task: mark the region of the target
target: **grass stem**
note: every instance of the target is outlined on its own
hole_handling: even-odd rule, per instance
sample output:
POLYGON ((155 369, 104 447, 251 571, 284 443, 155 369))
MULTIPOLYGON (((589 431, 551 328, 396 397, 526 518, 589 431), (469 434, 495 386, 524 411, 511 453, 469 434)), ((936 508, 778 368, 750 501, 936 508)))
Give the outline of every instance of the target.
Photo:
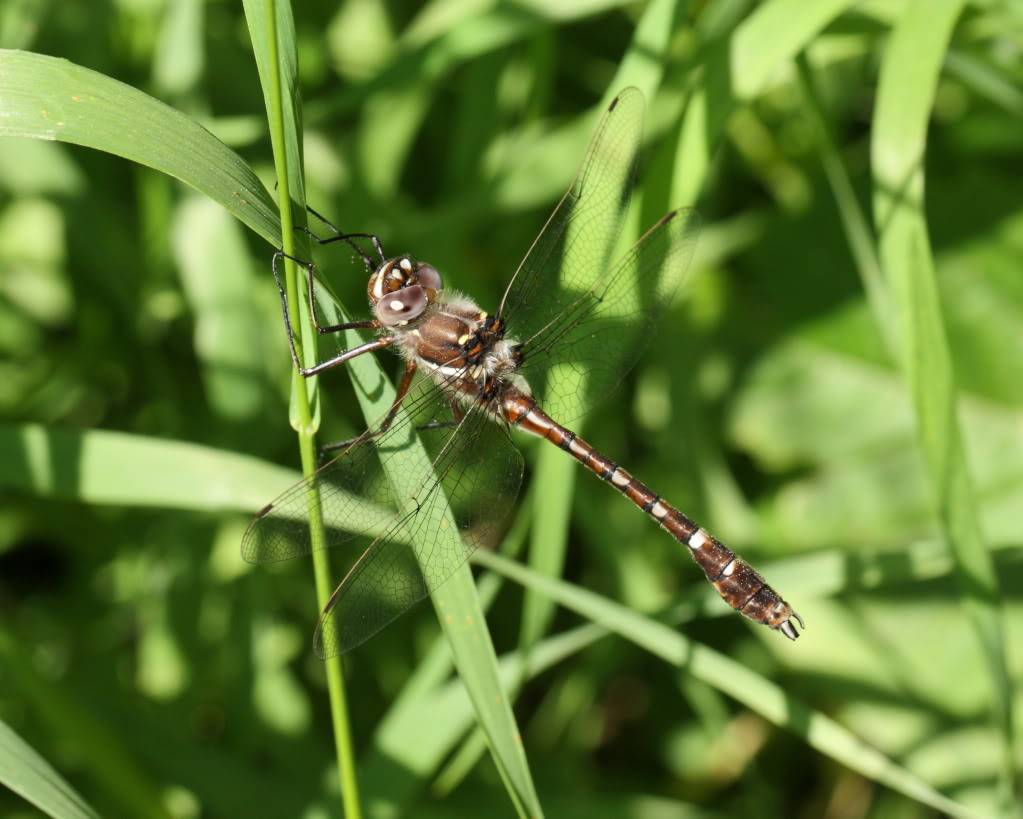
MULTIPOLYGON (((275 0, 268 0, 266 5, 271 98, 271 119, 270 126, 274 147, 283 250, 289 257, 296 255, 294 222, 292 210, 290 174, 286 144, 277 35, 277 14, 275 0)), ((340 658, 334 657, 326 660, 325 666, 344 816, 348 819, 360 819, 361 811, 344 682, 340 658)), ((328 557, 324 550, 325 536, 318 489, 314 484, 309 491, 309 522, 316 595, 320 611, 327 605, 331 592, 331 575, 328 557)), ((303 476, 311 476, 317 469, 317 452, 309 385, 296 373, 294 389, 295 407, 297 411, 299 445, 303 476)), ((298 328, 296 341, 300 360, 307 363, 306 351, 316 351, 315 337, 308 316, 302 316, 297 269, 291 258, 285 258, 285 278, 289 315, 293 327, 298 328)))

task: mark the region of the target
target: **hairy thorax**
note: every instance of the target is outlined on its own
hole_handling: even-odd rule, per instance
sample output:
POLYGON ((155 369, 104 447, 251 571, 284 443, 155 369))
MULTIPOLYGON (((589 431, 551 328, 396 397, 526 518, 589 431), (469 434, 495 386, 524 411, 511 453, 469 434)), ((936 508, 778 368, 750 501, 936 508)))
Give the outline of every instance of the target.
POLYGON ((520 363, 519 346, 514 339, 505 338, 503 322, 482 310, 470 299, 458 294, 445 293, 418 320, 399 330, 401 351, 406 359, 414 360, 441 386, 463 394, 471 391, 477 394, 491 394, 506 383, 528 392, 528 387, 516 371, 520 363))

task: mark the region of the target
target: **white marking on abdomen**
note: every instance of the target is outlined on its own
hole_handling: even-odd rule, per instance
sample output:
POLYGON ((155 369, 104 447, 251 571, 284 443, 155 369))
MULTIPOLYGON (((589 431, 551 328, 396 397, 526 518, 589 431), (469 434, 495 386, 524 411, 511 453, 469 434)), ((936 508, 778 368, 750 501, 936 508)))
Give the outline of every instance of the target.
POLYGON ((548 420, 547 420, 533 409, 530 409, 525 418, 525 419, 544 431, 549 431, 552 427, 548 420))
POLYGON ((576 455, 583 455, 588 454, 588 450, 579 443, 577 438, 573 438, 569 444, 569 448, 572 453, 576 455))
POLYGON ((622 487, 623 486, 627 486, 632 480, 630 475, 623 470, 616 468, 611 476, 611 480, 614 485, 622 487))
POLYGON ((662 519, 667 515, 667 507, 659 501, 652 506, 651 511, 655 518, 662 519))
POLYGON ((707 533, 701 528, 694 532, 689 540, 688 547, 694 551, 699 549, 709 541, 707 533))
POLYGON ((722 575, 727 577, 732 575, 734 571, 735 567, 735 559, 733 558, 726 566, 722 571, 722 575))

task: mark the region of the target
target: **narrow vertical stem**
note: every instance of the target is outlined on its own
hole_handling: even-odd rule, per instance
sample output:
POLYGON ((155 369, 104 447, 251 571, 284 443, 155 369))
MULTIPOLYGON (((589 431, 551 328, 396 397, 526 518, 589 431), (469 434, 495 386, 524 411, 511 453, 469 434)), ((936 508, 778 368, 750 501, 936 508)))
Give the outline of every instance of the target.
POLYGON ((834 140, 826 113, 818 91, 812 69, 805 52, 801 52, 796 59, 799 80, 810 117, 817 132, 817 147, 836 202, 850 248, 879 332, 893 361, 899 361, 899 351, 894 310, 884 277, 873 234, 866 216, 860 207, 853 186, 834 140))
MULTIPOLYGON (((283 249, 287 255, 285 259, 285 282, 290 320, 296 329, 299 361, 308 362, 306 350, 316 351, 315 336, 307 316, 303 318, 300 308, 299 279, 295 265, 291 257, 295 255, 295 236, 293 215, 291 207, 291 189, 284 127, 277 31, 276 4, 273 0, 266 3, 271 101, 271 132, 274 148, 283 249)), ((342 668, 338 656, 326 660, 325 666, 343 808, 346 819, 361 819, 361 812, 342 668)), ((309 521, 316 595, 320 610, 326 606, 331 593, 331 576, 328 558, 324 550, 325 534, 318 487, 313 483, 309 490, 309 521)), ((298 437, 303 476, 311 476, 317 469, 315 434, 308 388, 305 380, 296 374, 294 391, 298 420, 298 437)))

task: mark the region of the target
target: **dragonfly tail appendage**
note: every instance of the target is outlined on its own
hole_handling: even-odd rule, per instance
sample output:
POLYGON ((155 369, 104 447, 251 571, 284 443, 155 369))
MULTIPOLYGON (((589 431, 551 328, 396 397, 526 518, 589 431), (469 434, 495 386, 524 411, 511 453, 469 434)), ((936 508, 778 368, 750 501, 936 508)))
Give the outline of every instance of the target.
POLYGON ((796 620, 801 628, 805 628, 803 620, 775 590, 744 560, 677 510, 667 504, 662 504, 667 510, 660 525, 687 546, 690 553, 725 602, 746 617, 780 631, 791 640, 798 639, 799 633, 791 620, 796 620))

